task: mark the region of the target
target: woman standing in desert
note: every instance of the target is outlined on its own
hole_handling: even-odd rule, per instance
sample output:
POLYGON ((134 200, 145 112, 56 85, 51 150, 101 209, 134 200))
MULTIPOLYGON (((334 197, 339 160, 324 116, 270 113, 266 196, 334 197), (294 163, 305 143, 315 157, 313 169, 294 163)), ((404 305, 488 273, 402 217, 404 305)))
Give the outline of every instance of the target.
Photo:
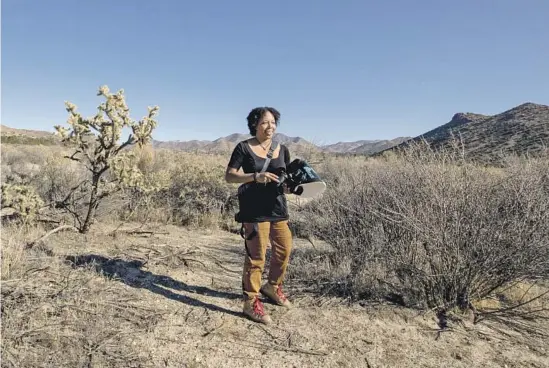
POLYGON ((244 301, 243 313, 254 321, 268 324, 272 319, 267 315, 259 298, 260 293, 278 305, 291 309, 291 304, 283 292, 281 286, 284 279, 292 246, 292 237, 288 224, 289 218, 285 194, 287 191, 285 185, 278 185, 279 181, 277 173, 285 169, 290 162, 290 153, 286 146, 272 141, 280 120, 280 113, 273 107, 256 107, 247 116, 248 127, 252 137, 239 143, 232 153, 225 175, 226 182, 246 184, 246 200, 240 202, 240 211, 237 216, 238 221, 243 223, 246 253, 244 264, 242 284, 244 301), (272 249, 268 280, 261 288, 261 280, 265 262, 266 249, 270 242, 272 249))

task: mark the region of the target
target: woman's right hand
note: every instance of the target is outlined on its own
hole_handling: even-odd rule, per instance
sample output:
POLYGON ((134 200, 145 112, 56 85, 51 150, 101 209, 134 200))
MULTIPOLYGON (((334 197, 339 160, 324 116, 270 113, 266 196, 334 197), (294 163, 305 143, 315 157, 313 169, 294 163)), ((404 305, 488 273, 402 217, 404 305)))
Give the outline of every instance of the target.
POLYGON ((264 172, 262 173, 257 173, 256 176, 256 182, 260 183, 265 184, 269 182, 273 181, 278 183, 279 181, 278 176, 272 173, 268 172, 264 172))

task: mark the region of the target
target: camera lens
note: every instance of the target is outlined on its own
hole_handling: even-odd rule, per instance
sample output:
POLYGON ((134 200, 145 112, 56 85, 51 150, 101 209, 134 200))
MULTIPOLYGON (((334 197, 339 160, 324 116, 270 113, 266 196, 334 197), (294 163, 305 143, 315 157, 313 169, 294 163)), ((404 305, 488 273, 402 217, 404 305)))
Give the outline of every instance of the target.
POLYGON ((297 186, 293 191, 293 193, 297 195, 301 195, 302 194, 304 190, 302 186, 297 186))

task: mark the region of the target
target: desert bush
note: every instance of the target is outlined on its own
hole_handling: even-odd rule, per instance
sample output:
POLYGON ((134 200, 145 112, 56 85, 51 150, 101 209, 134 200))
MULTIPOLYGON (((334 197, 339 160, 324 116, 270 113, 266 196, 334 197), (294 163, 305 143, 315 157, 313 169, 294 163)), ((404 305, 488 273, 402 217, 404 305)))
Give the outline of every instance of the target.
POLYGON ((74 188, 86 177, 86 170, 76 163, 68 160, 59 153, 58 154, 46 155, 44 164, 40 168, 39 174, 36 179, 31 182, 36 187, 37 191, 46 203, 53 204, 63 201, 67 195, 74 188))
POLYGON ((305 219, 310 232, 331 244, 336 251, 321 256, 324 267, 309 271, 308 276, 337 292, 354 298, 391 297, 404 304, 432 308, 470 307, 473 300, 482 299, 510 282, 521 279, 533 279, 547 276, 549 257, 549 158, 507 160, 507 166, 496 169, 484 167, 464 159, 459 148, 434 151, 420 144, 411 147, 395 155, 361 161, 329 163, 324 166, 323 176, 329 177, 327 190, 322 198, 311 202, 301 209, 299 216, 305 219))
POLYGON ((225 160, 213 158, 209 160, 203 157, 201 158, 194 155, 188 155, 178 166, 177 170, 173 172, 172 183, 169 196, 175 200, 175 206, 178 216, 186 220, 191 219, 198 213, 220 213, 224 204, 231 193, 232 185, 228 184, 224 181, 224 175, 226 164, 225 160))
POLYGON ((9 145, 3 145, 1 151, 2 179, 2 183, 25 184, 32 184, 32 181, 39 177, 41 168, 44 164, 47 156, 56 150, 59 151, 60 149, 54 146, 41 146, 9 145))
MULTIPOLYGON (((103 175, 105 183, 122 178, 125 182, 119 184, 116 191, 105 198, 96 208, 96 217, 100 217, 102 221, 122 221, 155 222, 212 227, 232 225, 236 204, 233 197, 236 193, 236 185, 225 183, 223 179, 228 157, 224 155, 200 153, 191 153, 164 149, 156 150, 149 143, 142 146, 135 145, 124 149, 124 160, 119 167, 114 159, 112 168, 103 175)), ((35 190, 49 208, 45 217, 53 217, 58 221, 71 223, 74 219, 58 212, 60 206, 82 217, 86 214, 86 202, 92 189, 89 170, 78 162, 65 158, 72 153, 68 148, 59 146, 43 147, 15 145, 2 148, 2 183, 22 183, 21 178, 14 180, 13 167, 19 165, 32 164, 36 172, 34 175, 25 177, 24 183, 35 190)))
POLYGON ((133 199, 126 210, 132 214, 131 218, 139 221, 149 219, 183 225, 188 225, 192 224, 214 226, 224 221, 224 214, 233 215, 226 206, 228 199, 236 190, 234 185, 225 183, 224 174, 228 158, 224 156, 209 154, 202 154, 164 150, 156 152, 150 151, 144 154, 146 162, 141 162, 140 165, 145 168, 145 179, 154 182, 160 181, 164 183, 159 191, 152 193, 132 193, 133 199))
POLYGON ((1 208, 4 209, 10 208, 14 211, 16 215, 26 221, 31 221, 35 218, 43 204, 44 204, 41 198, 35 191, 34 187, 26 185, 18 185, 6 183, 1 184, 1 208))
POLYGON ((12 145, 2 146, 1 153, 2 164, 10 166, 19 163, 28 163, 40 166, 44 164, 46 156, 54 153, 63 151, 62 147, 54 146, 44 146, 12 145))
POLYGON ((0 140, 2 144, 11 144, 34 145, 39 145, 37 146, 43 145, 50 146, 54 145, 59 144, 58 140, 53 137, 35 137, 23 135, 4 135, 4 134, 0 136, 0 140))

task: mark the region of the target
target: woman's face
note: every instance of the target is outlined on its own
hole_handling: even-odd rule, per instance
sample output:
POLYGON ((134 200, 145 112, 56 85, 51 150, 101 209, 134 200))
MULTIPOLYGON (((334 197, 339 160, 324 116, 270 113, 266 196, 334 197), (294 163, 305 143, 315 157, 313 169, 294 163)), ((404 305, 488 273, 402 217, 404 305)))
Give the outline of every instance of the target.
POLYGON ((274 117, 271 113, 267 111, 259 121, 257 127, 256 135, 260 140, 271 139, 273 138, 277 126, 276 121, 274 117))

